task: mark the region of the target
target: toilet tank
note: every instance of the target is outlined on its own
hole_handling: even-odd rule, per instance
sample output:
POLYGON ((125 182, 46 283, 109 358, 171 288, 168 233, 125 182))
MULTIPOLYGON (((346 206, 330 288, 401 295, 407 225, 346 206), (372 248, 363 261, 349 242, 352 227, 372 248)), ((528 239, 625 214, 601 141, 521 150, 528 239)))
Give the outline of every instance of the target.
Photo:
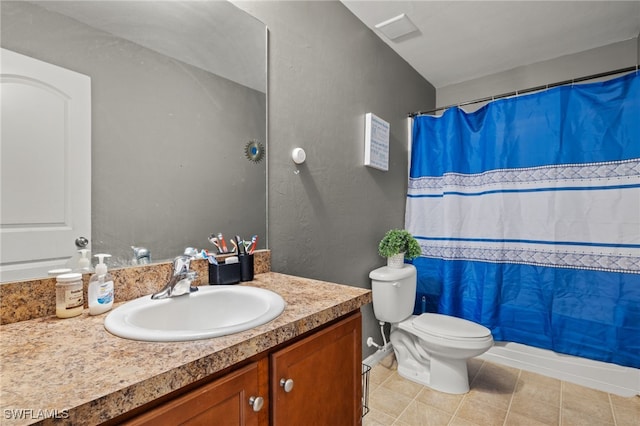
POLYGON ((395 323, 399 322, 407 318, 413 313, 416 295, 416 288, 417 274, 416 269, 413 265, 405 264, 403 268, 390 268, 386 266, 372 271, 369 275, 372 281, 372 291, 374 315, 380 321, 395 323))

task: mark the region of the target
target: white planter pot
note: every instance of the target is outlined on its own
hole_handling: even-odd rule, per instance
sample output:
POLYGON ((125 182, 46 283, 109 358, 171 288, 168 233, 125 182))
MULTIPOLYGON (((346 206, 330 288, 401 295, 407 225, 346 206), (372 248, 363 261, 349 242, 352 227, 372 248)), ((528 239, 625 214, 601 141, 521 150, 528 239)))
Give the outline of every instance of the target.
POLYGON ((399 269, 404 267, 404 257, 405 253, 404 252, 387 258, 387 266, 390 268, 399 269))

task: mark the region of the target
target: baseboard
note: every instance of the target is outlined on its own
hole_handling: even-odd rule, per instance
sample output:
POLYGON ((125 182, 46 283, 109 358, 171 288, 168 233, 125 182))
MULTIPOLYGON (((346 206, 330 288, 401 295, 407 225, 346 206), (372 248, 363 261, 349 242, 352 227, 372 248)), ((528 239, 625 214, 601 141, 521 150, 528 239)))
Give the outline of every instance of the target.
POLYGON ((372 367, 376 365, 385 358, 392 353, 393 349, 391 344, 389 342, 387 345, 374 353, 363 360, 363 363, 372 367))
POLYGON ((640 395, 640 369, 628 367, 567 355, 559 354, 552 351, 511 342, 496 342, 492 348, 478 358, 492 362, 536 373, 610 393, 626 397, 640 395))

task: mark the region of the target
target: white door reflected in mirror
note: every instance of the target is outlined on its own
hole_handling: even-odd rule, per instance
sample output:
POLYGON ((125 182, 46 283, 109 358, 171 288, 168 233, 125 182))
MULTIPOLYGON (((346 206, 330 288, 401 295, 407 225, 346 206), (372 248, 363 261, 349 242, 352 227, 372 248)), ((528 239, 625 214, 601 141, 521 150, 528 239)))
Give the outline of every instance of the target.
POLYGON ((63 267, 76 250, 73 243, 78 236, 91 236, 91 79, 87 76, 7 50, 2 48, 1 101, 2 131, 1 136, 1 175, 0 280, 7 281, 46 276, 47 270, 63 267))

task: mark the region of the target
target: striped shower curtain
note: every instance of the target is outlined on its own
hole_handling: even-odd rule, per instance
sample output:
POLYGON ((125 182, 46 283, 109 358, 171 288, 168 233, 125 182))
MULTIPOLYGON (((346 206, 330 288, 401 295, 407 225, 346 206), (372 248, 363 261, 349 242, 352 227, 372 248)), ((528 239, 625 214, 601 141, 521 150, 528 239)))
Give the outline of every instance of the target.
POLYGON ((413 261, 419 272, 415 313, 424 309, 465 318, 483 324, 492 330, 495 340, 517 342, 568 354, 640 368, 640 76, 637 72, 603 82, 564 86, 528 95, 493 101, 472 114, 453 107, 439 116, 419 116, 414 119, 412 153, 405 226, 422 245, 422 256, 413 261))

